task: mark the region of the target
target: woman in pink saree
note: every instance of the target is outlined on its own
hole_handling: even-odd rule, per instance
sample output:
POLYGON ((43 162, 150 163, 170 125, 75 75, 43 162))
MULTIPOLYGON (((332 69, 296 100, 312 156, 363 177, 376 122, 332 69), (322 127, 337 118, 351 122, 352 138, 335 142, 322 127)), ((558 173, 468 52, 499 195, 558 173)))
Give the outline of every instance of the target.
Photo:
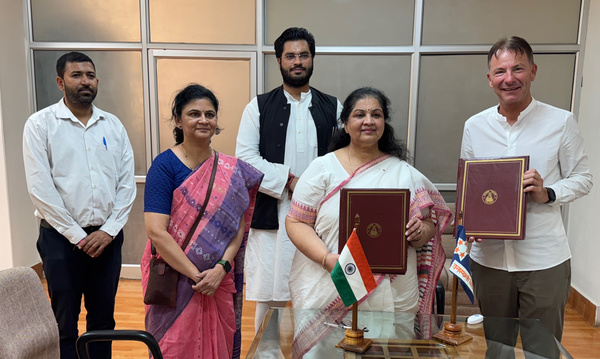
POLYGON ((340 188, 410 188, 410 219, 406 227, 406 235, 409 245, 407 260, 407 271, 405 275, 374 274, 378 286, 359 302, 359 310, 364 311, 362 318, 368 317, 367 312, 389 312, 395 315, 377 317, 374 313, 369 323, 363 322, 369 329, 368 336, 383 338, 414 334, 414 312, 431 313, 433 295, 445 258, 441 243, 441 235, 452 216, 440 194, 429 180, 407 162, 407 149, 396 139, 389 121, 389 100, 381 91, 371 88, 361 88, 351 93, 345 101, 341 117, 345 128, 330 142, 333 151, 313 161, 298 182, 286 220, 288 236, 298 249, 293 261, 290 279, 290 290, 294 309, 302 309, 309 315, 295 316, 295 339, 292 347, 294 358, 320 358, 319 348, 334 345, 323 340, 331 327, 323 324, 340 322, 352 308, 344 306, 330 276, 339 256, 338 252, 340 188))
POLYGON ((214 182, 208 203, 185 251, 180 248, 194 223, 204 202, 214 164, 215 153, 210 146, 212 136, 220 132, 217 122, 218 101, 211 91, 199 85, 190 85, 178 93, 173 102, 172 115, 176 126, 174 130, 176 145, 156 157, 147 175, 145 193, 145 226, 149 238, 141 263, 143 292, 147 288, 149 264, 151 256, 151 242, 155 246, 159 256, 180 273, 177 288, 177 303, 175 308, 159 305, 146 305, 146 328, 158 341, 165 358, 179 359, 194 358, 239 358, 241 339, 240 330, 241 320, 244 251, 256 194, 263 174, 246 163, 231 156, 219 154, 214 182))

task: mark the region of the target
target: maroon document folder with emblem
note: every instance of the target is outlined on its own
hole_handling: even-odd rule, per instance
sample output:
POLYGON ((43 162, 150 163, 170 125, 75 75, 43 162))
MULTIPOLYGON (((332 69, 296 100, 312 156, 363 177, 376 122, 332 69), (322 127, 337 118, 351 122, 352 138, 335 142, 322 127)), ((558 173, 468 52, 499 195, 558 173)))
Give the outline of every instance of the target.
POLYGON ((409 189, 342 189, 340 196, 339 252, 341 252, 355 225, 358 221, 357 233, 372 271, 378 273, 402 274, 406 273, 406 266, 408 243, 405 236, 406 228, 409 217, 410 193, 409 189))
POLYGON ((520 157, 491 158, 481 159, 460 159, 458 167, 455 222, 464 226, 467 237, 472 237, 484 239, 512 239, 517 240, 524 239, 526 218, 527 196, 523 191, 523 173, 528 170, 529 162, 529 155, 520 157))

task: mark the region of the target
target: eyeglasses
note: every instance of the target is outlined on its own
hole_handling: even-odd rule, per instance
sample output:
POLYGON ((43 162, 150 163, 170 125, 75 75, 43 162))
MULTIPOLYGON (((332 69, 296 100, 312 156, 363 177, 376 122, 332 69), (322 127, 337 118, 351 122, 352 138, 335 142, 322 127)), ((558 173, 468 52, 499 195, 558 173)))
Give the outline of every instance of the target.
POLYGON ((311 57, 310 53, 308 53, 304 52, 299 54, 287 53, 283 56, 285 60, 289 62, 293 62, 296 58, 297 56, 300 60, 300 61, 304 62, 311 58, 311 57))

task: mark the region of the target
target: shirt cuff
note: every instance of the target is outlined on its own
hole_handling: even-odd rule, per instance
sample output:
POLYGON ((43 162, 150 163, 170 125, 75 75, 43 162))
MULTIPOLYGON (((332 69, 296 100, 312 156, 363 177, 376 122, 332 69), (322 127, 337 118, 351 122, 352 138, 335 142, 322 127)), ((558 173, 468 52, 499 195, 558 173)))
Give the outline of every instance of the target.
POLYGON ((75 245, 79 243, 79 242, 87 236, 86 232, 80 227, 78 226, 74 226, 69 228, 63 233, 60 233, 64 236, 73 244, 75 245))

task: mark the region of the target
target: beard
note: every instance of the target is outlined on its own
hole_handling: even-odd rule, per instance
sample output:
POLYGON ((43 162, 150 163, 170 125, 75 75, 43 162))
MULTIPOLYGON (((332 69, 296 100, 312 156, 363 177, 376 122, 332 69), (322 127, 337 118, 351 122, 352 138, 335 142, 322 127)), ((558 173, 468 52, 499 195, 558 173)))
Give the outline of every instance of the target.
POLYGON ((302 87, 309 83, 310 78, 313 72, 313 66, 307 67, 303 67, 301 66, 292 68, 288 71, 284 70, 281 65, 279 67, 284 83, 291 87, 296 87, 294 88, 302 87), (299 76, 295 76, 291 74, 292 70, 299 68, 307 70, 303 75, 299 76))
POLYGON ((65 96, 68 102, 75 106, 81 106, 86 107, 90 105, 96 97, 97 93, 97 89, 89 86, 82 86, 78 88, 74 88, 65 86, 65 96), (84 92, 87 90, 88 92, 84 92))

